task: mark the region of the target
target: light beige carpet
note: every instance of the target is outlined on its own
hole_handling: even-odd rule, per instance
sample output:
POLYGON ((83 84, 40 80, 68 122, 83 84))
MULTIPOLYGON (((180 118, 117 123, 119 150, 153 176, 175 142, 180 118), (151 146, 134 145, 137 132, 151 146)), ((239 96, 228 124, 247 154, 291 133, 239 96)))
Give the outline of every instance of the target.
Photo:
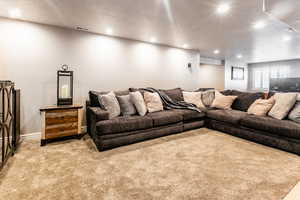
POLYGON ((18 152, 8 163, 0 175, 0 200, 44 200, 48 199, 55 200, 136 200, 158 199, 163 200, 251 200, 280 200, 284 198, 300 179, 300 160, 299 156, 257 144, 218 132, 203 128, 185 133, 174 135, 127 146, 104 152, 97 152, 89 136, 79 140, 72 140, 48 145, 40 148, 39 142, 23 142, 18 152))

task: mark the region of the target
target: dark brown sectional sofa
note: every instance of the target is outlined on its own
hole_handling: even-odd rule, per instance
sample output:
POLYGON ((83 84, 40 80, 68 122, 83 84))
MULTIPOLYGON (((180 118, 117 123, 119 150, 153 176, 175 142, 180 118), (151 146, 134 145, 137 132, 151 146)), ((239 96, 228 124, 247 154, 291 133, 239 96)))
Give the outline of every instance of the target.
MULTIPOLYGON (((232 106, 233 110, 207 109, 200 113, 194 111, 181 109, 177 110, 166 110, 158 112, 149 113, 145 116, 122 116, 108 120, 108 113, 102 108, 99 105, 96 98, 99 93, 91 91, 89 92, 90 99, 87 103, 86 107, 87 127, 87 131, 93 139, 99 151, 110 149, 116 147, 141 141, 181 132, 202 127, 206 127, 224 132, 239 137, 269 146, 274 147, 300 155, 300 124, 287 120, 279 120, 269 117, 261 117, 247 114, 246 112, 249 106, 257 99, 262 97, 263 93, 249 93, 232 90, 227 90, 222 92, 225 95, 234 95, 238 96, 232 106)), ((171 90, 164 92, 169 95, 172 99, 178 101, 183 99, 182 94, 177 91, 171 90)), ((116 92, 116 95, 121 95, 128 94, 130 91, 124 91, 120 92, 116 92)))

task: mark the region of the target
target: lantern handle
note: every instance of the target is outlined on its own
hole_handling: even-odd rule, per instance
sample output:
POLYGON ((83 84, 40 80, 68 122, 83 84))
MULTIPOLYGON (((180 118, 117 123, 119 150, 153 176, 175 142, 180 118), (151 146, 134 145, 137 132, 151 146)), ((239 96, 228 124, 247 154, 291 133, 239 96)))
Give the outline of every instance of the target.
POLYGON ((64 64, 63 64, 61 68, 62 68, 63 71, 67 71, 68 69, 68 65, 64 64))

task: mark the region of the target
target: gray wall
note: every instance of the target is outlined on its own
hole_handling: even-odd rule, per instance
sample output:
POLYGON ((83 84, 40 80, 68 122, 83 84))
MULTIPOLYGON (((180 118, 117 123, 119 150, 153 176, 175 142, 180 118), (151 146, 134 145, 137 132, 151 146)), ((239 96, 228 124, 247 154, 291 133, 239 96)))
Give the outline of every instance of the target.
POLYGON ((199 74, 199 83, 201 87, 208 88, 215 88, 219 90, 224 90, 225 78, 224 73, 225 75, 225 70, 224 66, 214 65, 200 65, 199 68, 200 73, 199 74))
MULTIPOLYGON (((109 37, 50 26, 16 21, 0 18, 0 79, 8 79, 16 82, 16 87, 21 89, 21 106, 22 118, 21 125, 22 133, 40 132, 40 119, 39 108, 43 106, 56 104, 56 72, 62 64, 66 64, 70 65, 75 74, 75 102, 80 103, 84 103, 89 90, 106 90, 125 89, 136 86, 138 87, 149 86, 160 88, 168 88, 181 87, 185 89, 193 89, 201 87, 199 63, 199 52, 166 47, 128 40, 109 37), (192 62, 192 69, 187 67, 188 62, 192 62)), ((214 86, 204 85, 208 87, 214 87, 214 86)))

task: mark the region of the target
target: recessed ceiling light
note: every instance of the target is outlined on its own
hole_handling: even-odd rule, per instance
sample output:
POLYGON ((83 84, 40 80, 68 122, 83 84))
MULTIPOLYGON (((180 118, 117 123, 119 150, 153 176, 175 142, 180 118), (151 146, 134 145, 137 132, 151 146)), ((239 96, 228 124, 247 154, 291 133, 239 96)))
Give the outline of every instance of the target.
POLYGON ((17 8, 13 9, 12 8, 9 12, 9 16, 12 18, 20 18, 22 15, 21 10, 17 8))
POLYGON ((240 59, 244 56, 242 54, 238 54, 236 57, 239 59, 240 59))
POLYGON ((220 4, 217 8, 216 10, 217 14, 219 14, 223 15, 227 13, 228 13, 228 12, 230 9, 230 5, 226 3, 222 3, 224 4, 220 4))
POLYGON ((217 48, 215 51, 214 49, 214 54, 219 54, 220 52, 217 48))
POLYGON ((283 36, 282 40, 285 42, 287 42, 291 40, 293 38, 291 36, 285 35, 287 36, 283 36))
POLYGON ((157 41, 155 37, 151 37, 150 40, 151 43, 155 43, 157 41))
POLYGON ((253 28, 256 29, 261 29, 265 27, 266 25, 267 24, 263 21, 257 21, 257 22, 253 24, 253 28))
POLYGON ((114 33, 113 32, 112 28, 107 28, 106 30, 106 34, 110 35, 114 33))
POLYGON ((189 45, 185 44, 181 47, 186 48, 188 48, 188 46, 189 45))

